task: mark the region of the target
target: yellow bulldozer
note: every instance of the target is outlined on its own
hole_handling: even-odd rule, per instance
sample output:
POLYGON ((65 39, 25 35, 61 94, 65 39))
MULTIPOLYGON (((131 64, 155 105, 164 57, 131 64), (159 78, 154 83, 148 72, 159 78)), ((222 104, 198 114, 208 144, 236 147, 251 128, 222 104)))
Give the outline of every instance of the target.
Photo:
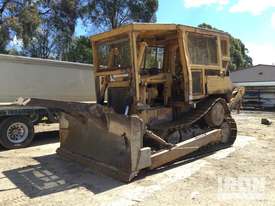
POLYGON ((174 24, 131 24, 91 37, 95 72, 95 84, 97 99, 97 103, 91 104, 33 99, 26 100, 24 105, 36 105, 59 108, 61 112, 60 119, 60 147, 57 151, 61 156, 84 164, 98 172, 103 173, 127 182, 132 180, 141 170, 157 168, 172 162, 208 145, 222 145, 229 146, 233 144, 236 138, 237 130, 235 121, 231 116, 229 105, 232 90, 232 86, 228 74, 228 67, 230 59, 230 42, 228 33, 174 24))

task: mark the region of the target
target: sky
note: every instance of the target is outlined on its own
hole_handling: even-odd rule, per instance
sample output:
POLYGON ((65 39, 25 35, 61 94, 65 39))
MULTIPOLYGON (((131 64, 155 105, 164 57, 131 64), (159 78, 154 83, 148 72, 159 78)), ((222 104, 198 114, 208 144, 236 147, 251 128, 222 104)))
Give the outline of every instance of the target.
MULTIPOLYGON (((249 55, 253 58, 253 64, 275 64, 275 0, 159 0, 159 8, 157 12, 157 23, 174 23, 195 26, 205 22, 217 28, 230 33, 233 37, 241 39, 249 51, 249 55)), ((77 31, 77 35, 83 35, 87 34, 87 32, 80 23, 77 31)))
POLYGON ((249 54, 253 59, 253 64, 275 64, 275 0, 199 0, 159 0, 159 9, 157 13, 157 23, 175 23, 196 26, 204 22, 210 24, 215 27, 230 33, 233 37, 241 39, 249 50, 249 54))
MULTIPOLYGON (((159 0, 159 8, 157 12, 157 23, 173 23, 196 26, 202 23, 206 23, 224 31, 229 32, 233 37, 241 39, 244 44, 245 44, 249 51, 249 55, 253 58, 253 64, 275 64, 275 0, 159 0)), ((79 20, 76 30, 76 35, 88 35, 92 29, 87 29, 79 20)), ((14 40, 16 44, 17 39, 14 40)))

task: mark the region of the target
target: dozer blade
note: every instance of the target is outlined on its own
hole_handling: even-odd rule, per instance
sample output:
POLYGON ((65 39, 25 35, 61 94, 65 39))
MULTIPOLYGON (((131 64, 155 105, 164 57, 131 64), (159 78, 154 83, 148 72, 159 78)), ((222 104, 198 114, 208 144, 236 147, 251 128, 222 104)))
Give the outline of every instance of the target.
POLYGON ((163 141, 157 141, 165 146, 171 146, 167 149, 163 149, 152 154, 151 147, 143 147, 143 138, 153 138, 156 142, 159 137, 145 129, 143 121, 137 116, 130 116, 120 115, 100 105, 70 102, 65 102, 48 100, 34 99, 29 99, 21 104, 23 105, 42 106, 49 108, 57 108, 61 114, 59 119, 60 125, 60 148, 57 149, 57 153, 64 158, 72 160, 88 166, 94 171, 100 174, 105 174, 115 178, 124 182, 128 182, 136 176, 140 170, 147 168, 152 169, 159 167, 183 157, 191 153, 208 144, 219 142, 221 139, 221 129, 216 129, 210 131, 182 142, 175 145, 164 144, 163 141))
MULTIPOLYGON (((151 152, 151 148, 142 148, 143 140, 144 127, 142 122, 139 118, 134 116, 130 117, 123 116, 111 113, 106 113, 99 109, 97 112, 97 116, 90 116, 83 123, 73 116, 64 113, 61 117, 60 122, 60 147, 57 151, 61 156, 78 161, 79 162, 86 165, 98 173, 103 173, 123 181, 127 182, 137 175, 139 170, 150 166, 151 162, 150 158, 151 152)), ((89 108, 92 110, 95 108, 89 108)))
POLYGON ((84 164, 89 167, 94 171, 98 173, 103 173, 125 182, 128 182, 137 175, 139 170, 150 167, 151 163, 151 149, 148 147, 143 148, 143 137, 145 132, 145 128, 142 120, 137 116, 127 116, 118 114, 109 109, 97 104, 93 104, 37 99, 27 99, 22 101, 21 105, 40 106, 57 109, 60 113, 59 124, 60 122, 60 148, 57 149, 57 153, 61 156, 84 164))

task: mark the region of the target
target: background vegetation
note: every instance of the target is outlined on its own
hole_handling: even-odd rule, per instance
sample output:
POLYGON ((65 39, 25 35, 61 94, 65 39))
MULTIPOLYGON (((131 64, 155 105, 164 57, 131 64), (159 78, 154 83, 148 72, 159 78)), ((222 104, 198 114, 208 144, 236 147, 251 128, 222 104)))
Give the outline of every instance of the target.
MULTIPOLYGON (((88 36, 75 36, 76 25, 81 22, 84 28, 91 28, 91 34, 109 30, 131 22, 156 22, 156 13, 158 9, 158 0, 0 0, 0 53, 29 56, 32 57, 47 58, 70 61, 88 63, 92 63, 92 52, 88 36)), ((234 70, 252 65, 252 59, 247 54, 248 51, 243 43, 238 39, 231 37, 231 56, 232 60, 229 69, 234 70)), ((210 25, 204 23, 198 26, 200 27, 217 30, 210 25)))
MULTIPOLYGON (((230 38, 230 49, 231 61, 229 67, 230 70, 233 71, 239 69, 247 68, 248 67, 253 65, 253 63, 252 59, 248 54, 248 50, 245 46, 243 42, 239 39, 235 38, 232 36, 230 38)), ((222 31, 208 24, 204 23, 201 24, 197 27, 208 29, 219 31, 222 31)))

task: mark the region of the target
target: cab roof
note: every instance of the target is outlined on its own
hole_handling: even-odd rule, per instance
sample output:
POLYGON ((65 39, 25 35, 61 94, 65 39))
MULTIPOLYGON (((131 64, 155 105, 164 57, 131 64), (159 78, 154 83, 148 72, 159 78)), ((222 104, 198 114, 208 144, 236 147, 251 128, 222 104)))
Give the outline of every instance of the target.
POLYGON ((218 36, 217 35, 227 38, 230 36, 228 33, 222 31, 218 31, 207 29, 189 26, 177 24, 167 24, 147 23, 132 23, 130 24, 124 25, 118 28, 105 32, 98 34, 92 36, 91 39, 93 42, 102 41, 106 40, 115 36, 124 35, 131 32, 138 32, 147 33, 151 32, 164 33, 175 32, 178 30, 182 30, 184 31, 205 34, 218 36))

